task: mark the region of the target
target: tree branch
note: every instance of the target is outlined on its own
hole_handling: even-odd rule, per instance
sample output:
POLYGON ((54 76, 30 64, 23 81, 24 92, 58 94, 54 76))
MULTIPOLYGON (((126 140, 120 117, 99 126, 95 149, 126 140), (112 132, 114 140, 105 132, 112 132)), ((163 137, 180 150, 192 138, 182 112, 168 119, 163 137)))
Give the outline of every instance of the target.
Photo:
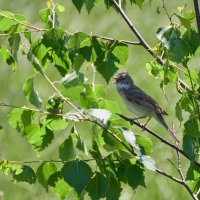
POLYGON ((199 9, 198 0, 193 0, 195 13, 196 17, 197 29, 198 27, 199 39, 200 37, 200 14, 199 9))
POLYGON ((200 167, 200 163, 196 162, 198 161, 191 160, 189 156, 181 149, 179 149, 176 145, 172 144, 157 134, 151 130, 149 128, 145 127, 139 123, 135 121, 120 114, 116 113, 119 116, 125 120, 129 122, 130 122, 131 126, 133 124, 141 128, 142 129, 143 129, 158 139, 162 142, 174 149, 180 153, 186 158, 192 162, 199 167, 200 167))
MULTIPOLYGON (((149 45, 147 43, 140 34, 132 23, 129 19, 128 17, 123 10, 118 4, 115 0, 111 0, 113 3, 115 7, 119 12, 127 24, 134 34, 138 39, 139 40, 141 45, 156 59, 159 64, 164 65, 165 62, 162 59, 159 55, 156 55, 149 45)), ((189 88, 179 77, 178 79, 179 83, 184 89, 189 90, 189 88)))

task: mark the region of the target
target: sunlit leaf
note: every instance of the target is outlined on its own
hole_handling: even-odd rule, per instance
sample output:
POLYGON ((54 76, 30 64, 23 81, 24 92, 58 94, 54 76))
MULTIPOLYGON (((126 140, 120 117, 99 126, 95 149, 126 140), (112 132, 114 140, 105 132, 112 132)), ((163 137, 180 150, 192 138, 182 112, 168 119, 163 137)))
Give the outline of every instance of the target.
POLYGON ((40 108, 42 104, 42 100, 39 96, 39 95, 34 86, 34 77, 31 77, 27 79, 23 86, 23 90, 26 97, 30 102, 30 103, 34 105, 35 107, 40 108))
POLYGON ((37 176, 40 184, 48 191, 48 183, 49 177, 57 171, 57 169, 56 165, 52 162, 45 162, 41 164, 37 170, 37 176))

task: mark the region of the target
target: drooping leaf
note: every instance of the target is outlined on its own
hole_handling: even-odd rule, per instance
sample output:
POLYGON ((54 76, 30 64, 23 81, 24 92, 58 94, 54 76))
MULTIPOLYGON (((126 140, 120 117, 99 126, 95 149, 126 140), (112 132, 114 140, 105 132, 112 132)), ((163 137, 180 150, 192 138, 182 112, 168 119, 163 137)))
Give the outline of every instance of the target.
POLYGON ((10 51, 4 46, 3 46, 1 47, 0 48, 0 56, 4 62, 8 64, 8 65, 12 65, 14 71, 16 66, 15 65, 15 60, 10 51))
POLYGON ((144 170, 140 165, 136 164, 132 164, 132 165, 126 168, 125 175, 126 178, 128 183, 132 188, 133 189, 135 189, 140 185, 144 187, 145 187, 144 174, 144 170))
POLYGON ((62 176, 61 175, 60 171, 57 172, 51 175, 48 179, 48 184, 52 191, 56 193, 59 197, 59 198, 63 200, 66 196, 72 189, 64 180, 62 176))
POLYGON ((60 145, 59 150, 59 158, 64 161, 72 160, 73 159, 76 157, 76 151, 73 139, 71 135, 60 145))
POLYGON ((75 161, 71 161, 66 163, 61 170, 61 174, 64 178, 64 179, 69 185, 75 189, 79 196, 88 183, 91 177, 92 173, 90 168, 85 162, 76 160, 75 161))
POLYGON ((13 179, 18 182, 27 182, 31 184, 35 183, 36 179, 36 177, 35 173, 31 167, 26 165, 23 165, 21 168, 22 172, 20 173, 14 173, 13 175, 13 179))
POLYGON ((72 0, 72 1, 74 5, 77 9, 79 12, 80 14, 81 10, 82 6, 83 6, 84 0, 72 0))
POLYGON ((7 118, 7 120, 11 126, 17 130, 19 132, 24 133, 24 131, 26 127, 26 126, 30 125, 33 119, 34 119, 35 113, 34 111, 26 110, 25 110, 22 108, 16 108, 12 110, 8 113, 7 118))
POLYGON ((48 185, 49 177, 57 171, 57 169, 56 165, 52 162, 45 162, 41 164, 37 170, 37 175, 39 183, 48 191, 48 185))
POLYGON ((44 148, 48 146, 49 142, 50 144, 54 136, 53 132, 47 128, 47 127, 36 124, 29 124, 25 129, 26 134, 28 141, 31 145, 34 150, 38 151, 38 152, 43 150, 44 148))
POLYGON ((183 150, 190 158, 190 159, 194 160, 198 154, 199 148, 198 150, 198 145, 196 139, 195 139, 189 135, 184 135, 183 140, 183 150))
POLYGON ((42 104, 42 100, 39 96, 39 95, 34 86, 34 77, 31 77, 27 79, 23 86, 23 91, 26 97, 32 105, 33 105, 38 108, 40 108, 42 104))
POLYGON ((91 199, 96 200, 100 199, 100 198, 104 197, 109 187, 109 183, 105 176, 104 177, 101 173, 97 172, 96 172, 95 176, 91 179, 86 189, 89 194, 91 198, 91 199))
POLYGON ((189 135, 194 138, 197 137, 199 137, 200 133, 200 124, 199 120, 198 120, 195 118, 190 118, 189 120, 184 123, 184 129, 183 131, 185 135, 189 135))

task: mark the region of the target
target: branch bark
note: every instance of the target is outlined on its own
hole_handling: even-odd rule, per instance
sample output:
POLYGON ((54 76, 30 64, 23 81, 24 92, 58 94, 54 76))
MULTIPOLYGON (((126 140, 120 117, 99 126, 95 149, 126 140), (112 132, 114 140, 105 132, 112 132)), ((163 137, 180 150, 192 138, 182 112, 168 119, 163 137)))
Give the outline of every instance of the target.
POLYGON ((200 37, 200 13, 199 9, 198 0, 193 0, 194 8, 196 17, 196 21, 199 35, 199 39, 200 37))

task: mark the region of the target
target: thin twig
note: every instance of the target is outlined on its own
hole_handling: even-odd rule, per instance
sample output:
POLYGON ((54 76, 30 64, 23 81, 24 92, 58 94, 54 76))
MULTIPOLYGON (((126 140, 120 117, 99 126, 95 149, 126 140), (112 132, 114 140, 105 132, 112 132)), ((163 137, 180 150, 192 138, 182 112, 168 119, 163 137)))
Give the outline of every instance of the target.
POLYGON ((166 14, 170 21, 171 24, 171 18, 166 8, 165 1, 166 0, 162 0, 162 4, 164 4, 162 6, 166 14))
POLYGON ((156 172, 165 176, 176 182, 180 184, 183 184, 183 181, 179 179, 177 179, 177 178, 172 176, 165 172, 157 168, 156 167, 156 172))
POLYGON ((199 9, 198 0, 193 0, 195 13, 196 17, 196 21, 198 30, 199 37, 200 39, 200 13, 199 9))
MULTIPOLYGON (((192 197, 194 200, 198 200, 198 197, 194 194, 190 188, 187 183, 184 175, 182 170, 181 163, 180 153, 176 150, 177 154, 178 164, 178 171, 182 180, 182 184, 186 189, 192 197)), ((178 143, 177 146, 178 148, 178 143)))
POLYGON ((127 44, 134 45, 141 45, 141 43, 139 42, 134 42, 126 40, 118 40, 108 37, 101 36, 97 35, 94 35, 92 32, 91 34, 92 36, 96 38, 102 39, 103 40, 112 41, 116 41, 127 44))
POLYGON ((117 115, 124 119, 125 120, 131 123, 132 124, 134 124, 139 127, 146 131, 158 139, 162 142, 174 149, 178 151, 180 153, 185 157, 196 165, 200 167, 200 163, 196 162, 198 161, 191 160, 189 156, 181 149, 179 149, 176 145, 172 144, 165 139, 160 136, 151 130, 149 128, 145 127, 136 121, 134 121, 130 118, 128 118, 122 115, 117 113, 117 115))
POLYGON ((52 15, 50 21, 51 19, 52 24, 52 28, 55 28, 56 18, 56 10, 55 12, 56 7, 53 1, 54 0, 50 0, 52 8, 51 9, 52 15))

